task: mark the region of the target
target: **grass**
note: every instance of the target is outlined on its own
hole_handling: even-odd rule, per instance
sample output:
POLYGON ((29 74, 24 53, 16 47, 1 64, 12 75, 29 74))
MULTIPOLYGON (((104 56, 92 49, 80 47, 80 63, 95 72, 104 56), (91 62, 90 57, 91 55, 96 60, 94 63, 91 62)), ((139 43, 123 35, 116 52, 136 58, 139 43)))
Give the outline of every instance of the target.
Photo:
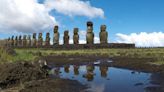
POLYGON ((139 58, 154 58, 156 61, 153 62, 159 64, 164 64, 164 48, 141 48, 125 49, 111 49, 113 48, 107 49, 91 49, 75 50, 62 50, 48 49, 50 50, 45 49, 41 49, 35 48, 36 49, 32 48, 34 49, 15 49, 16 53, 17 53, 16 55, 11 57, 12 56, 9 56, 5 53, 4 52, 0 50, 1 55, 2 59, 5 59, 6 57, 10 59, 14 62, 19 61, 32 61, 39 57, 39 53, 43 55, 41 56, 46 56, 51 54, 56 55, 67 55, 65 56, 74 55, 89 55, 102 56, 106 55, 104 56, 115 57, 122 57, 139 58), (3 52, 3 54, 1 53, 3 52))

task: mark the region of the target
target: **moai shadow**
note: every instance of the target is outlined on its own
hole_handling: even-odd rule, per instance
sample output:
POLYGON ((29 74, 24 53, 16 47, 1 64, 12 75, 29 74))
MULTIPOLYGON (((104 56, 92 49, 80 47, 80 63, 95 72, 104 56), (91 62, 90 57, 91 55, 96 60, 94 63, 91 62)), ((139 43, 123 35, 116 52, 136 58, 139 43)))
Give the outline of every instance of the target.
POLYGON ((22 40, 23 46, 24 47, 28 46, 27 45, 26 35, 23 36, 23 42, 22 40))
POLYGON ((33 33, 32 44, 33 47, 36 47, 37 43, 36 37, 36 33, 33 33))
POLYGON ((101 25, 100 30, 101 30, 99 34, 100 42, 100 44, 107 44, 108 42, 107 38, 108 40, 108 34, 106 30, 106 25, 101 25))
POLYGON ((17 47, 18 45, 18 37, 16 35, 14 42, 14 46, 17 47))
POLYGON ((46 33, 46 41, 45 45, 46 47, 50 46, 50 33, 46 33))
POLYGON ((74 75, 79 75, 79 66, 77 65, 72 66, 74 67, 74 75))
POLYGON ((106 66, 100 66, 99 68, 101 73, 101 77, 107 78, 105 77, 107 77, 108 67, 106 66))
POLYGON ((39 33, 38 40, 38 47, 42 47, 43 42, 42 33, 39 33))
POLYGON ((93 23, 89 21, 88 23, 87 21, 87 30, 86 39, 87 43, 89 46, 89 48, 92 48, 91 44, 92 46, 94 43, 94 38, 93 27, 93 23))
POLYGON ((69 45, 69 31, 67 30, 65 31, 64 32, 64 38, 63 36, 64 43, 63 41, 64 45, 69 45))
POLYGON ((22 45, 22 36, 20 34, 18 42, 18 46, 21 47, 22 45))
POLYGON ((79 44, 79 38, 78 31, 79 29, 78 28, 74 28, 74 29, 73 42, 75 45, 79 44))
POLYGON ((94 79, 94 74, 95 76, 94 71, 95 68, 94 65, 90 64, 86 66, 87 73, 82 76, 88 80, 86 81, 93 81, 94 79))
POLYGON ((54 29, 54 34, 53 41, 53 45, 59 45, 59 37, 60 35, 58 31, 58 26, 55 26, 54 29))
POLYGON ((11 41, 11 45, 13 48, 14 44, 14 36, 12 36, 11 41))
POLYGON ((27 47, 31 47, 31 37, 32 36, 28 35, 27 42, 27 47))

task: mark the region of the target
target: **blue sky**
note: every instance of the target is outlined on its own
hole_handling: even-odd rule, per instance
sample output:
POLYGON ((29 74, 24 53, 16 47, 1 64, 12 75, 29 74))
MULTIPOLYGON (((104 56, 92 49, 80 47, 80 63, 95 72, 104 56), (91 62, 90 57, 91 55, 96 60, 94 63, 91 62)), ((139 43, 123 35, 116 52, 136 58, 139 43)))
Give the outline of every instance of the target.
MULTIPOLYGON (((86 29, 86 22, 91 20, 94 24, 94 32, 96 37, 98 37, 100 29, 100 25, 104 24, 107 25, 107 29, 109 36, 109 38, 108 38, 110 42, 115 42, 119 39, 122 39, 117 42, 128 42, 128 41, 132 42, 137 43, 136 39, 134 42, 133 34, 134 32, 137 36, 135 37, 141 37, 142 33, 145 33, 148 37, 154 34, 157 34, 153 36, 164 36, 164 0, 102 0, 89 0, 90 6, 93 7, 100 9, 104 12, 103 16, 105 17, 103 18, 100 16, 90 17, 86 15, 86 16, 82 14, 80 15, 76 14, 72 14, 71 16, 62 12, 58 12, 57 8, 52 9, 48 12, 51 16, 55 18, 55 22, 56 21, 59 23, 60 27, 59 32, 62 34, 64 30, 68 29, 70 31, 70 35, 72 35, 72 31, 74 27, 78 27, 80 31, 85 31, 86 29), (130 40, 126 41, 127 39, 122 37, 125 37, 126 35, 129 39, 130 40), (121 34, 121 38, 119 35, 116 34, 121 34)), ((0 31, 2 35, 1 34, 0 38, 5 38, 12 34, 5 33, 0 31)), ((37 31, 38 32, 43 32, 44 34, 49 31, 52 35, 52 28, 49 28, 49 29, 37 31)), ((148 41, 152 39, 156 39, 160 41, 164 40, 163 37, 157 38, 153 38, 149 37, 151 38, 144 41, 148 41)), ((43 4, 46 2, 42 0, 38 0, 37 4, 38 3, 43 4)), ((162 45, 163 47, 164 43, 162 42, 159 43, 160 47, 162 45)), ((81 0, 82 2, 87 3, 88 0, 81 0)), ((154 44, 149 44, 150 46, 157 43, 152 43, 154 44)), ((29 34, 33 32, 25 32, 29 34)), ((85 37, 80 38, 85 40, 85 37)), ((54 0, 50 0, 48 1, 52 1, 54 0)), ((24 34, 24 32, 20 33, 24 34)), ((2 29, 1 27, 0 30, 2 29)))

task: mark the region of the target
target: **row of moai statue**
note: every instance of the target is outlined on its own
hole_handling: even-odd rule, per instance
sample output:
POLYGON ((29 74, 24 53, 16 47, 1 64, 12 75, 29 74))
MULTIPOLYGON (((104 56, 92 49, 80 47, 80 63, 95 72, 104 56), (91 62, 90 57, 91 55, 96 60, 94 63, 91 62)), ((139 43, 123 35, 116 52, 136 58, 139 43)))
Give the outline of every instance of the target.
MULTIPOLYGON (((12 36, 12 37, 8 39, 8 45, 11 46, 43 46, 43 40, 42 33, 39 33, 38 38, 38 39, 37 41, 36 34, 37 33, 33 33, 33 35, 32 40, 30 35, 28 35, 28 38, 25 34, 23 37, 23 38, 22 40, 22 36, 16 36, 14 40, 14 36, 12 36)), ((93 27, 93 23, 89 21, 88 23, 87 21, 87 27, 86 42, 88 44, 94 44, 94 38, 93 27)), ((108 34, 106 30, 106 25, 101 25, 100 30, 101 30, 99 34, 100 42, 100 44, 107 44, 108 42, 108 34)), ((59 27, 55 25, 54 30, 53 45, 59 45, 59 39, 60 35, 58 31, 59 27)), ((79 30, 78 28, 74 28, 73 43, 74 44, 79 44, 79 36, 78 32, 79 30)), ((65 32, 64 30, 63 43, 64 45, 68 45, 69 43, 69 39, 70 39, 69 35, 69 31, 67 29, 65 32)), ((44 46, 50 46, 50 33, 46 33, 46 37, 44 46)))

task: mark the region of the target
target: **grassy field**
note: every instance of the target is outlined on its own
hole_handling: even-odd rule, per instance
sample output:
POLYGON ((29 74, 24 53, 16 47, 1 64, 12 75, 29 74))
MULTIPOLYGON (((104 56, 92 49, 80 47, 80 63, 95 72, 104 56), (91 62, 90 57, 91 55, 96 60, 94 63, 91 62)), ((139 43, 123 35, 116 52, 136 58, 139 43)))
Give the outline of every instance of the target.
POLYGON ((0 61, 10 61, 14 62, 19 61, 32 61, 42 56, 55 55, 63 55, 67 56, 71 55, 77 55, 79 56, 84 55, 82 56, 89 55, 100 56, 117 57, 121 57, 138 58, 153 58, 157 61, 154 62, 157 64, 164 64, 164 48, 141 48, 125 49, 92 49, 76 50, 59 50, 49 49, 51 50, 43 49, 39 49, 35 48, 37 49, 15 49, 16 53, 17 54, 13 56, 9 55, 2 50, 4 49, 0 49, 0 55, 1 57, 0 61))

